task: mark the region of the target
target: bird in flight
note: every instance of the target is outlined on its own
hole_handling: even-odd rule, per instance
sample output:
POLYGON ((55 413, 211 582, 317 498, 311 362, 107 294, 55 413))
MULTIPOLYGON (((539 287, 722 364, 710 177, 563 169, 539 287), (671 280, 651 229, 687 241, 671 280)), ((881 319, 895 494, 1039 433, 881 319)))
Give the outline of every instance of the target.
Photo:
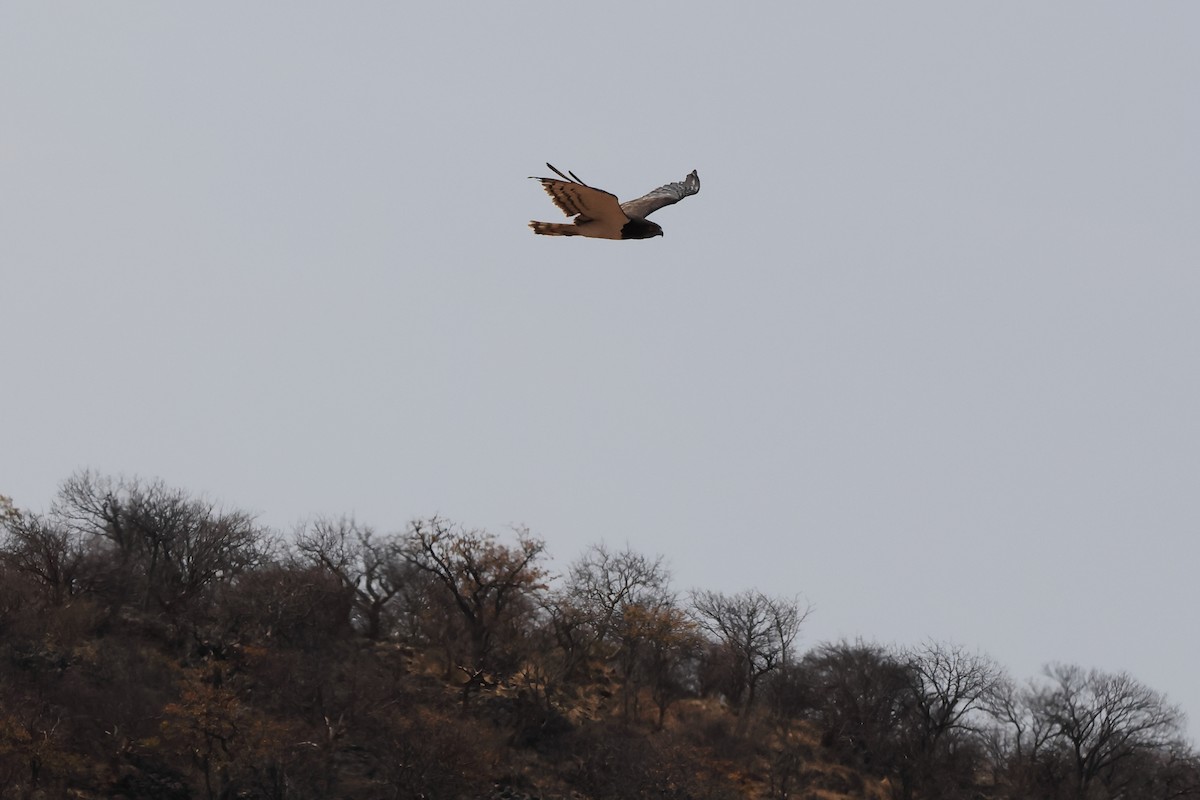
POLYGON ((560 178, 532 178, 539 180, 556 205, 567 215, 575 217, 571 223, 556 223, 532 221, 528 224, 536 234, 559 236, 580 236, 609 239, 642 239, 664 235, 659 225, 646 219, 649 214, 699 192, 700 184, 697 172, 693 171, 681 182, 668 183, 639 198, 622 203, 611 193, 587 185, 572 172, 564 173, 547 162, 547 167, 560 178))

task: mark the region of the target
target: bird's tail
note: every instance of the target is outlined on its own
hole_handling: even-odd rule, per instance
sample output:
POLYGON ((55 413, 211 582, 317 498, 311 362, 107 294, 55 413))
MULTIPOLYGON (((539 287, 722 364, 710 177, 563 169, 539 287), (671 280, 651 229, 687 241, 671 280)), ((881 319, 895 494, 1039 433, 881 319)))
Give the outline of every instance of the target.
POLYGON ((563 223, 552 223, 537 221, 532 221, 528 224, 536 234, 556 236, 570 236, 579 235, 579 231, 577 226, 573 224, 563 223))

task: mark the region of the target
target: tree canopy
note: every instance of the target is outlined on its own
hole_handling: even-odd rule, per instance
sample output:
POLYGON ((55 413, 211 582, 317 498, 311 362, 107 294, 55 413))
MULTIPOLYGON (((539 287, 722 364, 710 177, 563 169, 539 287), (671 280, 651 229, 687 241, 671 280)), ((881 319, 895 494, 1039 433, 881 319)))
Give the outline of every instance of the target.
POLYGON ((596 800, 640 798, 1045 798, 1049 800, 1165 800, 1200 796, 1200 759, 1184 737, 1183 714, 1167 698, 1128 675, 1056 663, 1022 684, 986 655, 956 643, 928 641, 902 648, 855 640, 800 645, 809 607, 796 597, 675 587, 665 556, 596 543, 554 575, 545 540, 522 528, 500 533, 470 528, 440 517, 413 519, 383 530, 348 517, 314 519, 281 536, 247 513, 160 483, 81 472, 66 479, 49 511, 35 514, 0 495, 0 798, 392 798, 571 797, 596 800))

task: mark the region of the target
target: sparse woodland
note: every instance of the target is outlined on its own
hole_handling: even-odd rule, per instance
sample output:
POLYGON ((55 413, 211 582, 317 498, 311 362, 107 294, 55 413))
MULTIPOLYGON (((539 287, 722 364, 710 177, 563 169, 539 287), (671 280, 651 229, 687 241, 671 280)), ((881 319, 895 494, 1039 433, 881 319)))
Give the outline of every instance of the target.
POLYGON ((284 536, 262 528, 253 517, 159 483, 78 473, 64 481, 50 510, 33 514, 0 497, 0 798, 225 799, 391 798, 441 800, 531 796, 588 800, 786 798, 1133 800, 1200 798, 1200 759, 1186 739, 1181 710, 1131 676, 1054 663, 1032 680, 1013 680, 990 658, 955 644, 931 641, 900 649, 854 640, 796 648, 809 609, 795 597, 676 588, 663 559, 631 549, 589 547, 558 576, 549 572, 544 541, 528 531, 484 532, 438 518, 413 520, 395 531, 378 531, 349 518, 311 520, 284 536))

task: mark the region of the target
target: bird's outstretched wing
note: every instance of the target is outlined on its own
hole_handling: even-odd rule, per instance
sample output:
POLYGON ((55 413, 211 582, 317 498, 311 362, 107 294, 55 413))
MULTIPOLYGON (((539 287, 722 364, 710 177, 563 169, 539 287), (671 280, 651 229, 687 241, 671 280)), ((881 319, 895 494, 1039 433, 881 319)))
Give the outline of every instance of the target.
POLYGON ((632 217, 644 218, 655 211, 675 203, 688 196, 698 194, 700 187, 700 182, 696 171, 692 171, 682 182, 672 182, 653 190, 642 197, 620 204, 620 208, 627 216, 632 217))
POLYGON ((588 186, 572 173, 564 174, 547 162, 548 167, 554 172, 559 175, 561 179, 543 177, 534 179, 539 180, 556 205, 568 216, 577 216, 575 220, 577 224, 590 221, 615 224, 619 227, 628 221, 616 196, 608 192, 588 186))

